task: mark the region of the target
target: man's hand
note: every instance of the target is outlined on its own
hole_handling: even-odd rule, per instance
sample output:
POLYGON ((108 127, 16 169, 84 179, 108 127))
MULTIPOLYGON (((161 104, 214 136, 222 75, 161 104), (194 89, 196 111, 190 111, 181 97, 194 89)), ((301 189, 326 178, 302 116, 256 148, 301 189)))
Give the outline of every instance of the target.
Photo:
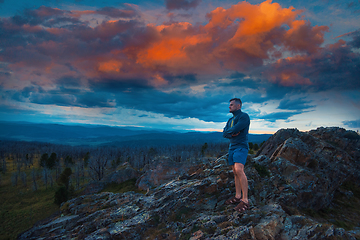
POLYGON ((241 133, 239 132, 231 135, 233 136, 231 137, 235 137, 239 135, 241 133))

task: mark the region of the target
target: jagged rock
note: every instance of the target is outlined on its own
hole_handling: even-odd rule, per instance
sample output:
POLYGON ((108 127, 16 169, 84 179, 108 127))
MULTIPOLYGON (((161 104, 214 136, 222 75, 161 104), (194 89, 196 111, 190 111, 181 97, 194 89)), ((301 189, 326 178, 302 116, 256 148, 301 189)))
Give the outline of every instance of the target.
MULTIPOLYGON (((285 239, 360 239, 360 223, 354 223, 354 230, 348 231, 334 226, 330 220, 326 223, 310 218, 302 212, 302 209, 310 209, 314 211, 330 204, 335 194, 340 192, 347 198, 354 198, 355 194, 338 188, 347 179, 353 179, 356 184, 359 172, 359 161, 356 157, 358 153, 350 153, 320 138, 314 133, 303 133, 294 129, 278 131, 262 148, 266 155, 259 155, 253 159, 249 154, 245 168, 249 183, 250 209, 243 213, 234 212, 233 207, 223 203, 234 194, 234 185, 233 174, 226 162, 226 157, 183 168, 181 172, 175 163, 166 163, 159 167, 149 166, 138 184, 148 179, 153 189, 146 194, 128 192, 120 194, 108 193, 81 196, 70 200, 61 206, 61 215, 52 218, 44 224, 36 226, 20 235, 18 239, 188 239, 215 240, 236 239, 285 239), (179 170, 175 172, 165 169, 165 165, 179 170), (166 178, 156 178, 155 174, 166 174, 166 178)), ((357 146, 357 140, 351 139, 348 145, 357 146)), ((349 141, 340 136, 336 140, 340 143, 349 141)), ((322 135, 333 130, 321 129, 322 135)))
POLYGON ((147 190, 160 185, 169 181, 177 177, 178 177, 186 172, 188 168, 187 164, 180 163, 172 161, 170 158, 166 158, 162 158, 153 160, 158 164, 154 165, 151 164, 146 167, 147 171, 138 179, 136 184, 139 189, 143 190, 147 190))
POLYGON ((313 152, 309 146, 301 140, 302 139, 290 137, 281 144, 279 146, 270 157, 273 162, 277 157, 282 157, 295 164, 300 164, 308 162, 310 159, 314 159, 315 156, 314 156, 313 152))
POLYGON ((351 156, 358 161, 360 160, 360 135, 356 132, 337 127, 331 127, 327 128, 321 127, 314 130, 309 131, 309 134, 315 137, 333 145, 336 147, 343 149, 345 151, 351 156))
POLYGON ((262 155, 265 155, 270 157, 278 147, 280 145, 289 138, 292 137, 297 137, 300 135, 300 131, 297 129, 280 129, 266 141, 266 144, 263 144, 256 154, 255 157, 262 155))
POLYGON ((255 226, 254 229, 254 234, 256 238, 257 239, 261 240, 270 239, 275 239, 275 238, 280 232, 283 227, 284 218, 286 214, 284 210, 283 211, 279 205, 272 204, 274 205, 268 205, 262 208, 263 211, 273 213, 261 219, 260 223, 255 226))
POLYGON ((254 161, 270 170, 272 187, 278 188, 278 192, 273 192, 271 188, 264 188, 260 195, 263 197, 272 198, 285 204, 285 205, 303 208, 311 208, 317 210, 329 206, 334 196, 335 191, 347 180, 352 179, 356 184, 360 184, 360 173, 359 165, 360 159, 356 158, 357 154, 350 154, 344 150, 329 143, 322 139, 338 139, 337 144, 356 147, 360 143, 359 139, 353 139, 349 140, 343 136, 350 133, 344 129, 336 128, 332 128, 328 129, 320 128, 309 133, 301 132, 295 129, 290 129, 280 130, 275 134, 264 144, 260 150, 265 155, 259 155, 254 161), (275 143, 279 146, 274 150, 275 143), (315 136, 322 136, 320 139, 315 136), (333 134, 332 138, 328 135, 333 134))

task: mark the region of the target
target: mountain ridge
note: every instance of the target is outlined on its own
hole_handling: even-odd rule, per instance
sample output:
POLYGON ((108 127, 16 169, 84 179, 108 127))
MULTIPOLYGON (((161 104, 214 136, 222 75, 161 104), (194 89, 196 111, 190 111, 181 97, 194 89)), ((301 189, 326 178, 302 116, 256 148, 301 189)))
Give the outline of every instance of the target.
MULTIPOLYGON (((197 131, 182 132, 154 129, 146 128, 124 127, 117 127, 98 125, 80 125, 42 124, 23 122, 0 122, 0 139, 5 140, 30 141, 48 142, 56 144, 81 145, 103 146, 103 145, 126 146, 140 146, 151 145, 155 146, 184 144, 184 142, 191 144, 209 142, 227 142, 228 140, 223 138, 221 132, 195 132, 197 131)), ((267 140, 272 134, 249 134, 249 142, 260 143, 267 140)))

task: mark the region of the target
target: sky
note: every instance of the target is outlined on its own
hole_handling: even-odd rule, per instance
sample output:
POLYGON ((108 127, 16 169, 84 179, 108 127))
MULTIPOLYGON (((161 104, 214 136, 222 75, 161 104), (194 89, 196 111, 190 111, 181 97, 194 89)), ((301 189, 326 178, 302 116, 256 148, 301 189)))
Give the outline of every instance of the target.
POLYGON ((100 0, 0 0, 0 121, 24 121, 40 123, 87 124, 140 127, 180 131, 221 131, 231 114, 228 108, 230 98, 239 97, 243 102, 242 111, 250 115, 251 122, 250 133, 273 133, 282 128, 296 128, 302 131, 333 126, 359 131, 360 124, 360 0, 280 0, 276 1, 188 0, 132 0, 126 1, 100 0))

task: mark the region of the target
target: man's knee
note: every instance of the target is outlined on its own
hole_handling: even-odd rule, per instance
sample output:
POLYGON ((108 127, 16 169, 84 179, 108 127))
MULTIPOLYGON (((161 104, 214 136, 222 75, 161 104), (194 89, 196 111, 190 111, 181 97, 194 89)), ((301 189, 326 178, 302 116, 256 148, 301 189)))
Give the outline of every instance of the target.
POLYGON ((235 163, 233 167, 234 172, 237 174, 243 174, 244 172, 244 165, 240 163, 235 163))

